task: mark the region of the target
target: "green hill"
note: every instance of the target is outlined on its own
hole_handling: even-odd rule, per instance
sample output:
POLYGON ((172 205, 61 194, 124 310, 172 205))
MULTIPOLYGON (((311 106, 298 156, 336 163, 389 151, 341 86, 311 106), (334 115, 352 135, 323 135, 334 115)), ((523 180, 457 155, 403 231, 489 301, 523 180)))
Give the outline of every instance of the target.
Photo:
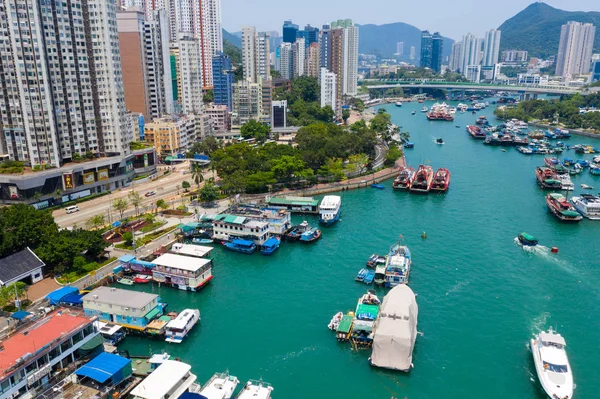
POLYGON ((596 25, 595 52, 600 52, 600 12, 573 12, 556 9, 544 3, 538 2, 532 4, 502 24, 498 29, 502 31, 501 50, 527 50, 530 57, 538 57, 545 58, 557 54, 560 38, 561 26, 570 21, 575 21, 585 23, 592 23, 596 25))
POLYGON ((242 42, 240 37, 227 31, 224 28, 222 31, 224 41, 227 41, 236 47, 241 48, 242 42))

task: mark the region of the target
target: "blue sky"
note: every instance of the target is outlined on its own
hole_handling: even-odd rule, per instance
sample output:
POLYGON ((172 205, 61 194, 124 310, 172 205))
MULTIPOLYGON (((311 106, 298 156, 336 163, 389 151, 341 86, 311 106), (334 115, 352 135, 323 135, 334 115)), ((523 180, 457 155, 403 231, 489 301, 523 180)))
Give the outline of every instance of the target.
MULTIPOLYGON (((348 18, 359 24, 381 24, 397 22, 409 23, 420 29, 427 29, 431 31, 439 31, 445 36, 457 39, 467 32, 482 36, 485 31, 498 26, 533 2, 525 0, 376 0, 372 2, 367 0, 222 0, 223 27, 229 31, 239 31, 243 25, 254 25, 260 30, 281 30, 284 19, 290 19, 302 27, 307 24, 319 27, 323 24, 337 19, 348 18), (365 7, 364 4, 373 4, 373 7, 365 7)), ((572 11, 600 11, 600 0, 549 0, 545 2, 556 8, 572 11)))

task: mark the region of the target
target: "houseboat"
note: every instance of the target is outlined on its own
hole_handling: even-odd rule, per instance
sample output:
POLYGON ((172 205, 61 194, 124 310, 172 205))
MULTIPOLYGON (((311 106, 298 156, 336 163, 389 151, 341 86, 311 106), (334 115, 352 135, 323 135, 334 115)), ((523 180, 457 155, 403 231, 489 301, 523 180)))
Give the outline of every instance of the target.
POLYGON ((269 231, 269 223, 253 219, 243 216, 239 216, 227 214, 218 215, 213 222, 213 239, 225 241, 231 241, 235 239, 251 240, 258 246, 262 245, 270 236, 269 231))
POLYGON ((107 323, 99 321, 95 321, 94 324, 97 330, 102 337, 105 343, 110 345, 115 346, 122 341, 126 334, 121 325, 111 323, 107 323))
POLYGON ((253 380, 249 380, 244 387, 238 394, 235 399, 270 399, 273 388, 270 384, 263 381, 262 380, 258 381, 253 380))
POLYGON ((279 248, 281 239, 278 237, 271 237, 262 245, 260 250, 261 254, 266 255, 270 255, 272 254, 279 248))
POLYGON ((236 205, 231 208, 230 213, 237 216, 242 216, 249 219, 269 223, 268 233, 271 235, 281 236, 292 226, 291 221, 291 213, 285 209, 278 209, 271 207, 260 207, 253 205, 236 205))
POLYGON ((548 208, 552 214, 560 220, 566 222, 578 222, 582 220, 582 217, 563 195, 556 193, 551 193, 546 196, 546 203, 548 208))
POLYGON ((194 291, 198 291, 213 279, 212 270, 212 260, 210 259, 191 257, 167 253, 152 261, 157 265, 153 270, 153 277, 154 281, 183 290, 194 291))
POLYGON ((578 197, 572 197, 571 201, 577 211, 587 218, 591 220, 600 220, 600 196, 596 196, 587 194, 583 194, 578 197))
POLYGON ((413 179, 415 175, 415 170, 411 167, 406 167, 401 170, 398 176, 393 183, 393 189, 400 190, 404 190, 409 189, 413 179))
POLYGON ((335 224, 339 219, 341 211, 341 196, 327 195, 323 199, 320 205, 319 212, 320 216, 319 220, 321 224, 326 225, 326 226, 335 224))
POLYGON ((441 168, 436 171, 431 188, 432 191, 438 191, 445 192, 449 189, 450 179, 451 176, 449 170, 444 168, 441 168))
POLYGON ((237 377, 229 375, 228 371, 223 373, 217 373, 213 375, 200 391, 200 395, 205 399, 230 399, 239 383, 237 377))
POLYGON ((183 362, 172 360, 165 360, 149 375, 138 385, 132 390, 129 397, 133 399, 159 399, 178 398, 189 392, 193 391, 195 386, 196 376, 191 373, 191 366, 183 362))
POLYGON ((407 246, 396 244, 391 249, 386 262, 385 279, 385 287, 392 288, 401 284, 407 284, 411 268, 411 253, 407 246))
POLYGON ((167 324, 174 319, 170 316, 164 315, 150 322, 147 326, 145 331, 145 335, 150 338, 157 339, 164 339, 167 324))
POLYGON ((349 341, 352 333, 353 323, 353 319, 354 313, 350 312, 342 317, 336 330, 336 338, 338 342, 345 342, 349 341))
POLYGON ((359 298, 354 315, 352 332, 350 338, 355 348, 360 349, 370 348, 372 345, 374 334, 375 325, 379 312, 379 306, 381 302, 373 290, 371 290, 359 298))
POLYGON ((165 341, 171 343, 181 343, 191 330, 196 323, 200 320, 200 313, 198 309, 185 309, 174 319, 167 324, 165 332, 166 337, 165 341))
POLYGON ((278 209, 284 209, 290 212, 295 213, 304 213, 317 214, 319 210, 319 201, 311 197, 286 196, 282 197, 267 197, 267 203, 271 208, 278 209))
POLYGON ((257 248, 256 244, 253 241, 241 239, 232 239, 234 240, 224 242, 223 245, 225 248, 231 251, 247 254, 251 254, 255 252, 257 248))
POLYGON ((536 179, 539 186, 544 189, 555 189, 559 190, 562 189, 562 182, 557 179, 556 173, 547 167, 536 167, 536 179))
POLYGON ((434 172, 431 166, 425 165, 420 165, 411 184, 410 189, 411 192, 421 192, 426 193, 430 191, 433 180, 434 172))

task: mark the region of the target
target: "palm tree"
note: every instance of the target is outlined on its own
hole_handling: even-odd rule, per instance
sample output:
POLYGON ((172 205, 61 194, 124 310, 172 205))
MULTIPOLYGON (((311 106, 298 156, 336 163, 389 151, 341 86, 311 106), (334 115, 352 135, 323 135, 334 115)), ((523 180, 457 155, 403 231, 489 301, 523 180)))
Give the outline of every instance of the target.
POLYGON ((199 190, 201 184, 204 180, 204 176, 203 176, 201 167, 196 163, 192 163, 192 177, 194 181, 197 185, 199 190))

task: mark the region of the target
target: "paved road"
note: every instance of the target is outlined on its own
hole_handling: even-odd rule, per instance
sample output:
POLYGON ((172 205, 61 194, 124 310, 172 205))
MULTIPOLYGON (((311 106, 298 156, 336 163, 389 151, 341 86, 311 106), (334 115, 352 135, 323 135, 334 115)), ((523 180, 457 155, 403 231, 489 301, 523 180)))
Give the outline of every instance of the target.
POLYGON ((385 161, 385 158, 387 154, 388 148, 386 144, 382 141, 375 146, 376 156, 373 162, 373 169, 378 169, 382 167, 385 161))

